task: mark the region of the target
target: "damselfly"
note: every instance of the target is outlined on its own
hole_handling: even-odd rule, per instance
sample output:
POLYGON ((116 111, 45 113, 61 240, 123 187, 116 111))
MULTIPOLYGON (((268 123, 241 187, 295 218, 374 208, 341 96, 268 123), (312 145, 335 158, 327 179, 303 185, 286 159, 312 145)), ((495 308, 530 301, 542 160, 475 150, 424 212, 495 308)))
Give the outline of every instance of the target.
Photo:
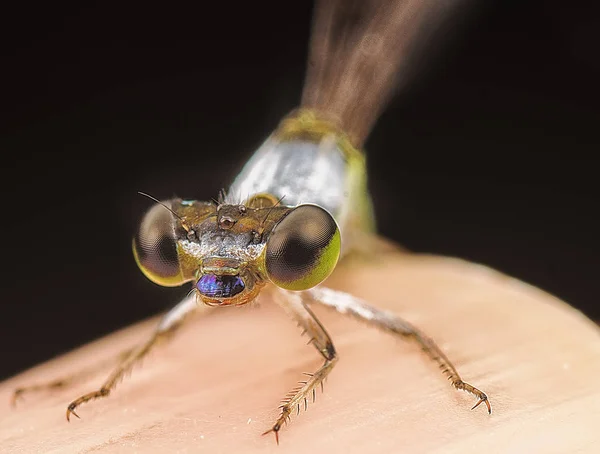
MULTIPOLYGON (((199 305, 220 306, 240 306, 253 301, 260 292, 270 292, 303 328, 324 361, 323 365, 287 396, 277 419, 266 433, 274 432, 278 443, 278 433, 292 412, 304 406, 336 364, 337 355, 333 341, 309 307, 315 302, 359 318, 379 328, 415 341, 431 359, 437 363, 456 389, 467 391, 478 399, 473 408, 483 403, 492 411, 486 394, 464 381, 446 356, 428 336, 396 315, 379 309, 349 294, 329 289, 322 284, 343 257, 353 249, 361 247, 375 231, 371 202, 367 189, 366 164, 362 146, 399 76, 406 74, 405 62, 423 35, 442 17, 441 10, 458 1, 420 0, 330 1, 319 2, 315 12, 307 77, 300 107, 285 118, 252 157, 227 191, 215 202, 175 199, 160 201, 147 212, 133 241, 133 252, 140 269, 153 282, 166 286, 177 286, 191 282, 193 287, 189 295, 163 317, 149 340, 124 354, 119 365, 99 389, 79 397, 67 407, 67 420, 82 403, 110 394, 124 375, 160 341, 174 332, 199 305)), ((17 396, 30 388, 21 388, 17 396)))

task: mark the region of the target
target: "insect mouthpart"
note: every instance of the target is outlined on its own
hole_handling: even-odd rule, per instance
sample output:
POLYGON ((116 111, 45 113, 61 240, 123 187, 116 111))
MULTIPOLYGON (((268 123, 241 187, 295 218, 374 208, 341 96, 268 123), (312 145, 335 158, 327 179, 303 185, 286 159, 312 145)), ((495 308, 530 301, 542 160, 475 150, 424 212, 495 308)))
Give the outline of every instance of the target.
POLYGON ((242 292, 245 288, 245 283, 239 275, 225 275, 205 274, 201 276, 196 285, 196 289, 204 296, 217 299, 224 298, 231 298, 242 292))

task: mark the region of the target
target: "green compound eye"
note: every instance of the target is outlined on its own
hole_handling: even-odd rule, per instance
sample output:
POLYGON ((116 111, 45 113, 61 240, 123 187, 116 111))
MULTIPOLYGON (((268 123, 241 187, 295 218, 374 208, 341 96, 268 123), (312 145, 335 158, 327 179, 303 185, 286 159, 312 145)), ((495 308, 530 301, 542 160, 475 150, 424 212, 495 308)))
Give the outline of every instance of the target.
POLYGON ((323 281, 332 272, 336 265, 340 254, 341 246, 341 237, 337 224, 331 215, 324 209, 316 205, 305 204, 294 208, 281 220, 274 227, 267 241, 265 256, 265 265, 268 277, 275 285, 288 290, 306 290, 315 286, 323 281))
MULTIPOLYGON (((145 215, 133 240, 133 250, 135 259, 142 272, 152 281, 163 286, 178 286, 184 282, 180 265, 175 232, 175 221, 173 215, 163 206, 156 204, 145 215)), ((166 200, 165 205, 171 208, 171 202, 166 200)))

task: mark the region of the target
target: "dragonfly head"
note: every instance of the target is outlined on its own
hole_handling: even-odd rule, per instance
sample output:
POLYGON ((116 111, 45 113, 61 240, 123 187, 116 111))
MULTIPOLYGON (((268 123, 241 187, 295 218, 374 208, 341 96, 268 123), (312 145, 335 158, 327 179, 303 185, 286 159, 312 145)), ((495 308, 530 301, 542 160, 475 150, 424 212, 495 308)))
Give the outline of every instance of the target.
POLYGON ((294 207, 279 206, 273 202, 268 205, 264 200, 246 205, 219 204, 175 199, 157 204, 147 212, 133 241, 134 256, 140 268, 151 281, 164 286, 176 286, 191 281, 200 300, 210 306, 243 305, 253 300, 268 281, 287 290, 305 290, 322 282, 333 270, 339 257, 341 242, 339 229, 333 217, 321 207, 307 204, 294 207))

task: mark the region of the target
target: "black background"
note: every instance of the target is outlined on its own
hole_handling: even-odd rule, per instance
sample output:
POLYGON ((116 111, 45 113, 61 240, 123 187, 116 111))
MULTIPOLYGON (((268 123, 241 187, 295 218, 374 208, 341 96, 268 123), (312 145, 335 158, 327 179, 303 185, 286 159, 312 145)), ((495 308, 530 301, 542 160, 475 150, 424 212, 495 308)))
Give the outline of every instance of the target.
MULTIPOLYGON (((163 289, 145 280, 131 257, 130 238, 149 202, 135 193, 140 189, 162 199, 175 195, 209 200, 234 177, 247 157, 298 102, 304 75, 312 2, 263 1, 170 6, 82 5, 48 3, 44 6, 24 5, 3 12, 1 130, 3 267, 0 306, 0 379, 170 306, 188 289, 163 289)), ((381 233, 416 251, 453 255, 487 264, 555 294, 600 320, 597 278, 600 262, 597 186, 600 64, 598 7, 579 2, 525 0, 492 2, 461 23, 462 32, 441 46, 442 51, 412 85, 397 96, 377 124, 367 143, 370 178, 381 233)))

